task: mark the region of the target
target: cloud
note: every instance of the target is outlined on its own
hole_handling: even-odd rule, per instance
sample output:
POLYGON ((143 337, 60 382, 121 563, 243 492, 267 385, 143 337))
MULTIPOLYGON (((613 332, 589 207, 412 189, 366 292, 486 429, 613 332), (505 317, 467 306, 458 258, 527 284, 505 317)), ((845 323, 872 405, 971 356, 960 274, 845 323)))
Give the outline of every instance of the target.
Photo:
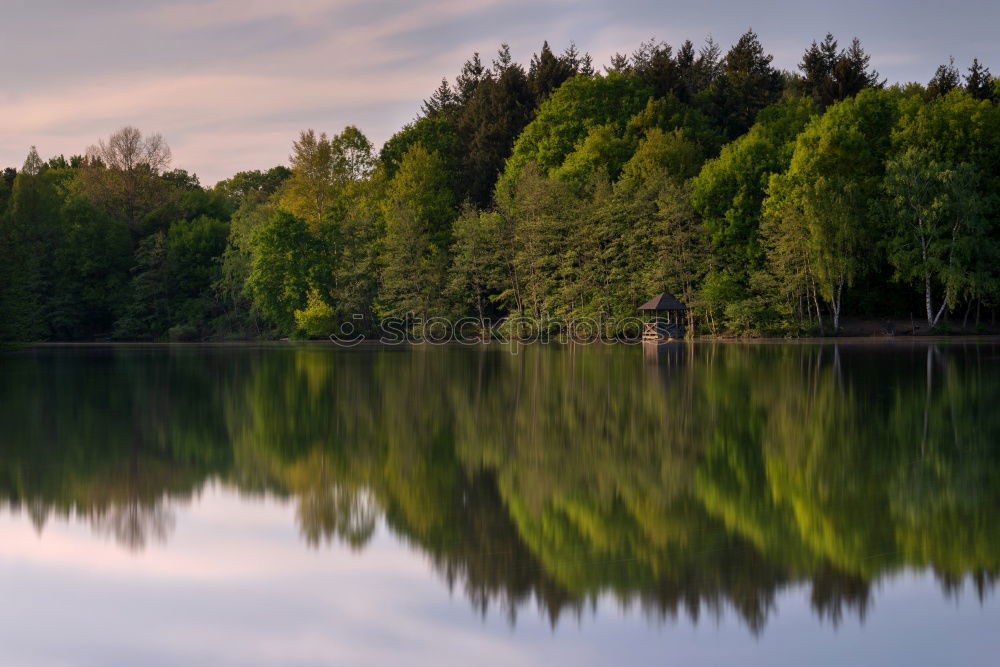
POLYGON ((501 4, 497 1, 474 4, 450 0, 419 4, 400 3, 401 11, 375 14, 361 2, 234 2, 216 1, 153 7, 125 18, 110 19, 103 29, 125 35, 146 31, 154 43, 180 33, 268 22, 271 40, 258 36, 259 49, 245 48, 242 57, 233 57, 236 46, 227 41, 250 35, 245 28, 217 43, 192 47, 228 54, 225 58, 188 59, 171 67, 168 62, 141 69, 107 67, 70 81, 38 81, 21 86, 15 95, 0 97, 0 115, 9 131, 0 136, 0 156, 6 164, 19 164, 31 143, 38 145, 42 154, 75 153, 126 123, 163 134, 174 149, 175 165, 200 173, 209 184, 240 169, 269 167, 284 161, 297 131, 309 127, 334 132, 348 124, 357 124, 379 144, 416 113, 420 102, 446 72, 453 72, 468 53, 432 44, 432 54, 414 55, 421 49, 400 42, 399 35, 430 28, 443 21, 474 20, 476 14, 501 4), (283 32, 273 24, 289 25, 309 38, 296 42, 275 38, 283 32), (125 30, 136 21, 143 30, 125 30))
POLYGON ((302 25, 306 25, 329 14, 337 9, 360 4, 365 0, 296 0, 292 2, 275 2, 271 0, 213 0, 199 2, 188 0, 149 8, 140 12, 138 17, 151 27, 180 29, 184 30, 222 26, 260 21, 286 20, 302 25))
POLYGON ((6 8, 0 24, 0 40, 10 53, 32 54, 6 70, 0 93, 0 167, 20 164, 32 143, 45 155, 77 153, 126 123, 163 135, 174 149, 176 165, 198 173, 208 184, 246 168, 265 168, 284 161, 297 131, 311 127, 331 132, 355 123, 378 145, 413 117, 444 75, 452 79, 474 50, 488 63, 500 42, 510 42, 514 56, 524 63, 546 38, 557 51, 573 40, 601 66, 617 51, 630 52, 651 35, 675 44, 689 38, 698 43, 711 33, 724 49, 752 24, 779 67, 794 68, 807 43, 831 29, 846 43, 857 29, 878 70, 891 81, 926 80, 951 52, 963 68, 975 54, 988 65, 1000 58, 1000 49, 990 29, 1000 18, 1000 4, 969 0, 948 11, 928 6, 903 8, 901 0, 871 7, 859 0, 845 0, 846 6, 782 0, 767 5, 723 0, 699 4, 646 0, 393 0, 378 2, 359 0, 158 0, 123 4, 117 0, 53 1, 44 3, 22 2, 6 8), (866 15, 865 25, 853 26, 850 16, 866 15), (39 48, 38 35, 45 35, 45 48, 39 48))

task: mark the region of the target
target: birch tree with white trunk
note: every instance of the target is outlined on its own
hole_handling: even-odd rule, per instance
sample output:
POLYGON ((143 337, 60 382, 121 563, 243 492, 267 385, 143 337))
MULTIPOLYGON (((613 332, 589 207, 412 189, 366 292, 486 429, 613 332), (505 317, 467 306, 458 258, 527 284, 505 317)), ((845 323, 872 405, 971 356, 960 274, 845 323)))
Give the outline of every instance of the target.
POLYGON ((988 241, 983 219, 983 203, 977 189, 979 178, 975 169, 967 163, 952 164, 936 160, 926 151, 912 147, 888 163, 885 178, 888 220, 891 227, 889 258, 896 270, 896 278, 917 283, 923 288, 927 324, 930 329, 937 326, 945 312, 955 305, 968 281, 968 270, 976 255, 988 241))

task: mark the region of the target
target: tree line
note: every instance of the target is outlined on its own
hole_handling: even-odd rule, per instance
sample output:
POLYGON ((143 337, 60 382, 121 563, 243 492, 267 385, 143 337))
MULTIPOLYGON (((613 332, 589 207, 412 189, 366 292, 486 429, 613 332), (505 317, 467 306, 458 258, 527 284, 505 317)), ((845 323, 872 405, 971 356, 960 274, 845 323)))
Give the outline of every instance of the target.
POLYGON ((43 161, 32 147, 22 168, 4 170, 0 187, 0 340, 191 340, 329 336, 346 323, 369 335, 389 316, 472 318, 485 330, 489 320, 527 318, 553 322, 586 318, 608 335, 626 334, 637 305, 665 290, 689 304, 689 331, 719 335, 837 334, 845 317, 907 318, 922 330, 986 330, 1000 302, 1000 222, 995 201, 1000 189, 1000 82, 976 59, 964 74, 949 60, 926 83, 890 84, 877 73, 857 38, 843 48, 831 34, 808 46, 795 72, 778 71, 754 32, 748 30, 726 52, 710 39, 701 47, 649 41, 599 68, 573 45, 558 54, 546 44, 523 67, 504 44, 488 65, 476 54, 424 101, 419 115, 378 149, 353 125, 334 135, 305 130, 293 144, 289 166, 238 173, 208 189, 184 169, 171 168, 170 150, 163 138, 127 126, 80 155, 43 161))

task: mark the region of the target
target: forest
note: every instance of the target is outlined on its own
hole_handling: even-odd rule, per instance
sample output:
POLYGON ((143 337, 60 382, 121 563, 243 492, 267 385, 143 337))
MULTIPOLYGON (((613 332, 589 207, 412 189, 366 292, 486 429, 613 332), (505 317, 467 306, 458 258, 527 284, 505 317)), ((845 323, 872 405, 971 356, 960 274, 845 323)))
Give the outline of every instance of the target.
POLYGON ((386 318, 408 316, 415 331, 434 319, 463 320, 482 333, 493 323, 533 320, 548 331, 578 320, 594 323, 595 336, 619 337, 634 334, 636 307, 664 290, 688 304, 688 336, 837 336, 851 319, 900 322, 900 333, 990 332, 1000 301, 1000 82, 976 59, 964 71, 952 61, 938 67, 926 83, 890 83, 878 74, 858 39, 843 47, 832 34, 807 46, 796 71, 779 71, 754 32, 748 30, 726 51, 710 39, 701 46, 650 41, 600 67, 573 45, 558 53, 545 43, 526 66, 515 62, 505 44, 487 64, 476 54, 425 99, 418 115, 378 148, 354 125, 332 134, 307 128, 292 143, 289 165, 241 172, 208 188, 173 163, 166 139, 127 125, 75 156, 43 159, 32 146, 22 166, 0 173, 0 341, 197 341, 326 337, 350 327, 372 337, 386 318))

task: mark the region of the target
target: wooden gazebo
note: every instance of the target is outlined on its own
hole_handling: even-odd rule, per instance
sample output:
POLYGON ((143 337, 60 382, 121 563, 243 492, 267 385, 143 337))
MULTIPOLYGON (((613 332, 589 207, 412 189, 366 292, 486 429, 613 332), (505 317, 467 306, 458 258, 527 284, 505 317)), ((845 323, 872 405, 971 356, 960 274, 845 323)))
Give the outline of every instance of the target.
POLYGON ((688 310, 686 306, 668 293, 663 293, 640 306, 638 310, 648 315, 652 313, 654 319, 645 323, 642 337, 643 341, 657 342, 666 340, 683 338, 685 334, 683 319, 684 314, 688 310))

